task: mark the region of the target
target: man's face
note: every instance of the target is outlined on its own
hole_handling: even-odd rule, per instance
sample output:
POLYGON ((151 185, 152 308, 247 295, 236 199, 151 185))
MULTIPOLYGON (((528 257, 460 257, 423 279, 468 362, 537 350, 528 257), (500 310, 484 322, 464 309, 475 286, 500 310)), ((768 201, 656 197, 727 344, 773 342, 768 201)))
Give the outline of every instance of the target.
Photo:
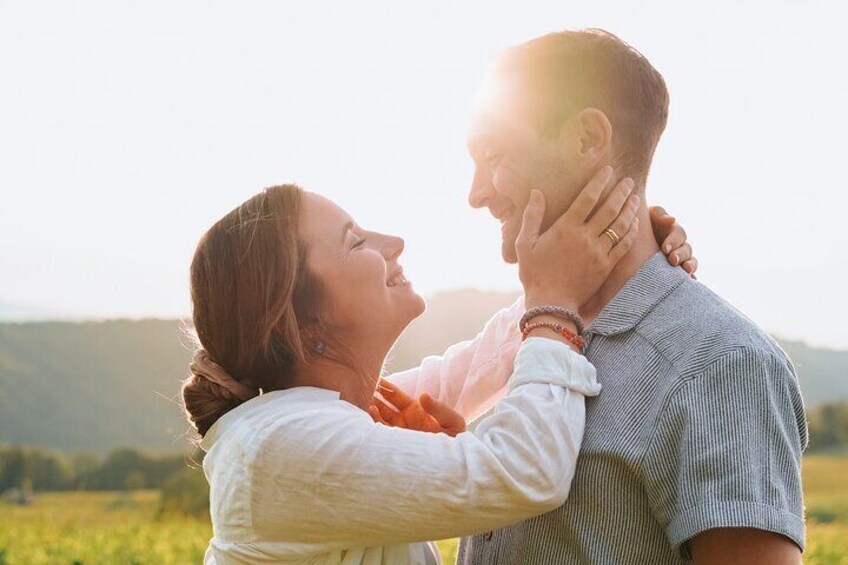
POLYGON ((476 107, 468 138, 468 150, 475 164, 475 172, 469 195, 469 204, 475 208, 486 208, 502 225, 502 256, 507 263, 516 263, 515 241, 522 225, 523 212, 533 188, 542 191, 546 199, 546 211, 542 229, 547 228, 571 203, 582 185, 578 182, 581 174, 570 157, 572 141, 567 132, 555 139, 548 139, 540 135, 536 127, 522 110, 508 86, 502 84, 495 87, 489 85, 476 107))

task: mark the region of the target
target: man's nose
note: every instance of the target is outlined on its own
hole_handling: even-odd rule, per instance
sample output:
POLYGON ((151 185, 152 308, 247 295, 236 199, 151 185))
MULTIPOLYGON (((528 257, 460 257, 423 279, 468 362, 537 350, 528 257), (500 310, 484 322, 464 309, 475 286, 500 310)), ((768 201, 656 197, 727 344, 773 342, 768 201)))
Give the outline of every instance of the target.
POLYGON ((483 173, 477 168, 475 172, 468 198, 469 205, 473 208, 479 209, 486 206, 493 191, 493 189, 489 175, 483 173))

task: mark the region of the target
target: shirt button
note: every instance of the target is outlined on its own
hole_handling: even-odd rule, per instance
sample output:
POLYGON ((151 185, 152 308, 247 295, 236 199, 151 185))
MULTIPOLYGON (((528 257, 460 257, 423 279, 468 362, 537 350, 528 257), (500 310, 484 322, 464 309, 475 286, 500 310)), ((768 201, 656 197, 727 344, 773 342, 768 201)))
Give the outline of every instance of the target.
POLYGON ((493 535, 493 531, 488 531, 483 536, 485 541, 489 541, 491 540, 493 535))

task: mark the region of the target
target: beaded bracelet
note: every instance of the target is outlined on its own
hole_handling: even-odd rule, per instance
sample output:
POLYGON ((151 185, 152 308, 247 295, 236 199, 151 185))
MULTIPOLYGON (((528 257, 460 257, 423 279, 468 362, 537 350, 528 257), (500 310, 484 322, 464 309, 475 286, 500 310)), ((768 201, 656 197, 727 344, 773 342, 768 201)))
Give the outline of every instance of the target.
POLYGON ((579 352, 584 352, 585 346, 585 342, 582 336, 576 334, 566 327, 558 323, 545 321, 527 323, 522 330, 522 341, 526 339, 530 331, 539 328, 547 328, 556 332, 578 348, 579 352))
POLYGON ((519 321, 519 329, 523 332, 524 328, 531 319, 537 316, 544 315, 550 315, 563 320, 567 320, 572 322, 576 325, 578 335, 582 335, 584 331, 584 324, 582 319, 578 313, 572 309, 558 306, 547 305, 534 307, 526 311, 519 321))

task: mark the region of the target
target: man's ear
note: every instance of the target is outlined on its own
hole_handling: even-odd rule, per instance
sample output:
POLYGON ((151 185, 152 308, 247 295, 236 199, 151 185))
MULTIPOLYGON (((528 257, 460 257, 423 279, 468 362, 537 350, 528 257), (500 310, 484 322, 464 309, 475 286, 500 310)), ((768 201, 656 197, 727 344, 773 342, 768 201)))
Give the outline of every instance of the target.
POLYGON ((609 159, 612 143, 612 126, 604 112, 595 108, 585 108, 579 112, 574 122, 575 132, 577 139, 577 155, 590 169, 609 159))

